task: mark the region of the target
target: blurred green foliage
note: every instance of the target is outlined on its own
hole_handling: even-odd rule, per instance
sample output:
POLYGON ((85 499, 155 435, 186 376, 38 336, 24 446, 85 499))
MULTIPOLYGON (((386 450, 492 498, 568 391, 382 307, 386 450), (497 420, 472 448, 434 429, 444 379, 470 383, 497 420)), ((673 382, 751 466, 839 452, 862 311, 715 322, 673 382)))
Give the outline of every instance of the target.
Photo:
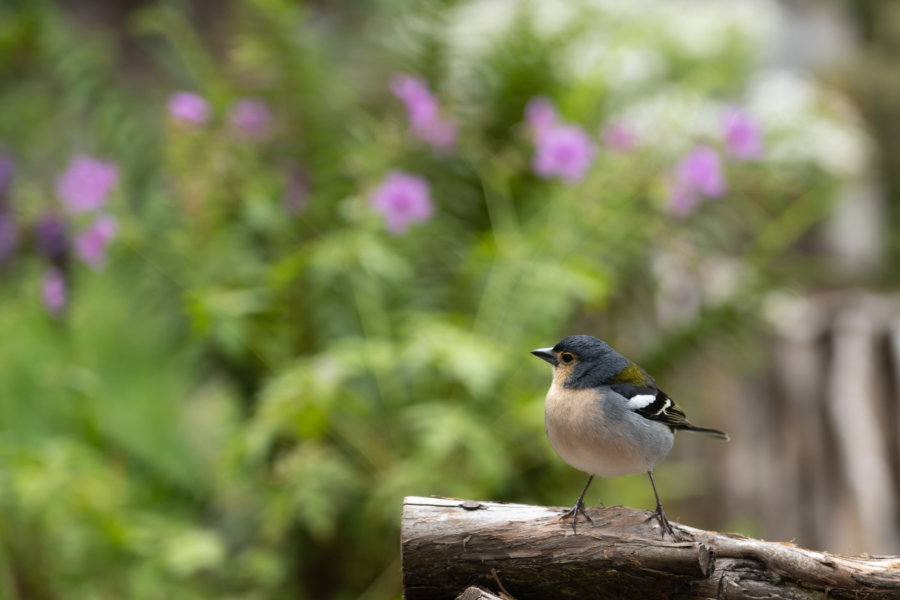
MULTIPOLYGON (((23 225, 55 205, 53 181, 71 154, 87 151, 117 161, 124 177, 112 205, 122 227, 105 271, 72 266, 69 310, 63 319, 48 317, 39 301, 40 262, 25 252, 4 268, 0 312, 0 596, 14 598, 385 598, 399 596, 399 508, 404 494, 569 504, 583 477, 554 458, 544 438, 541 400, 550 375, 527 352, 579 331, 599 334, 660 372, 705 344, 740 340, 769 290, 801 281, 809 262, 791 248, 827 210, 835 177, 806 157, 785 155, 728 167, 729 194, 682 218, 665 211, 665 174, 695 142, 717 143, 714 134, 650 128, 650 142, 631 154, 601 151, 586 180, 574 186, 540 180, 530 170, 532 143, 522 120, 527 101, 541 93, 555 100, 565 118, 596 134, 604 122, 657 95, 724 104, 741 103, 760 50, 744 32, 734 29, 700 58, 667 34, 666 21, 579 2, 564 10, 556 29, 545 28, 546 5, 525 3, 498 16, 488 4, 372 2, 331 12, 280 0, 243 0, 230 3, 204 27, 178 2, 152 4, 128 14, 127 37, 142 59, 130 70, 112 30, 98 30, 44 1, 0 6, 0 138, 19 162, 10 198, 23 225), (458 148, 443 155, 412 139, 387 81, 397 71, 425 77, 461 130, 458 148), (735 263, 734 282, 722 295, 705 294, 699 311, 677 323, 661 323, 656 310, 659 256, 675 257, 688 277, 700 277, 712 257, 735 263), (387 233, 366 196, 391 168, 426 176, 436 205, 435 218, 397 237, 387 233), (262 97, 273 111, 274 132, 261 141, 236 137, 224 116, 236 99, 262 97), (206 127, 186 128, 165 117, 168 94, 189 88, 210 100, 214 117, 206 127), (643 80, 623 86, 605 58, 625 49, 652 49, 655 68, 643 80), (300 171, 310 187, 295 208, 286 205, 292 174, 300 171)), ((624 479, 594 493, 648 506, 649 489, 624 479)), ((675 465, 668 495, 695 496, 689 465, 675 465)), ((800 134, 772 126, 766 143, 800 134)))
MULTIPOLYGON (((843 2, 855 26, 854 31, 860 41, 861 51, 856 54, 843 73, 845 84, 867 122, 878 151, 878 159, 874 164, 885 199, 885 219, 891 232, 900 225, 900 146, 897 141, 900 128, 895 117, 900 101, 900 76, 894 66, 895 58, 900 47, 900 7, 894 4, 864 0, 859 2, 843 2)), ((886 240, 886 268, 883 277, 885 283, 894 284, 900 280, 900 241, 897 236, 889 235, 886 240)))

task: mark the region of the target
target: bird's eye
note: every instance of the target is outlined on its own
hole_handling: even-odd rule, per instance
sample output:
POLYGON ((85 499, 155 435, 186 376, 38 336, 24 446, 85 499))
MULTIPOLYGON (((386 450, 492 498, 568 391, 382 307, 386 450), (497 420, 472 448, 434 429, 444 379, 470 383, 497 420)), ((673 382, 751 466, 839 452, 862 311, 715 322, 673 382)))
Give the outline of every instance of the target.
POLYGON ((561 360, 565 363, 569 363, 573 361, 574 360, 574 356, 570 353, 564 353, 562 354, 561 355, 561 360))

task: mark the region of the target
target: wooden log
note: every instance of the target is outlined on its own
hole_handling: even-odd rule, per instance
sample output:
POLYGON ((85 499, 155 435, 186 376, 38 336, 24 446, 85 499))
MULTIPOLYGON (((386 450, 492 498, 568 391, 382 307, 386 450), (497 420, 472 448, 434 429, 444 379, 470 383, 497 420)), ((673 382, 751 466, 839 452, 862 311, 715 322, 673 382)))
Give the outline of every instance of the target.
POLYGON ((849 597, 875 600, 900 599, 900 558, 835 555, 798 548, 790 544, 751 539, 738 535, 705 531, 673 523, 680 539, 661 538, 659 525, 649 512, 620 507, 587 509, 594 523, 579 521, 577 534, 573 533, 570 520, 558 520, 563 508, 439 498, 409 497, 404 500, 401 533, 402 572, 404 596, 407 600, 456 598, 471 586, 498 591, 497 580, 517 600, 560 598, 625 598, 722 599, 761 598, 804 600, 849 597))

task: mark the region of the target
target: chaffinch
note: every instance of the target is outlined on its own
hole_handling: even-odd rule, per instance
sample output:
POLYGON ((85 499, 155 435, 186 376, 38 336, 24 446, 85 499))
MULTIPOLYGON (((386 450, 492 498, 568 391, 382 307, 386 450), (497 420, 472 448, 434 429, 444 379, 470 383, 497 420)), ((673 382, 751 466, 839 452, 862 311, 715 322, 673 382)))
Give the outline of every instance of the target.
POLYGON ((675 533, 667 518, 659 497, 652 474, 653 467, 668 454, 672 447, 676 430, 696 431, 724 440, 729 440, 727 433, 717 430, 693 425, 674 401, 656 386, 654 379, 635 363, 624 357, 603 341, 587 335, 576 335, 565 338, 553 347, 533 350, 533 354, 553 365, 553 379, 545 400, 545 427, 550 444, 566 463, 590 475, 574 507, 563 515, 562 519, 571 517, 574 532, 579 512, 592 522, 584 509, 583 498, 594 476, 608 477, 627 475, 644 471, 648 473, 657 503, 654 515, 659 521, 663 536, 667 532, 675 538, 675 533))

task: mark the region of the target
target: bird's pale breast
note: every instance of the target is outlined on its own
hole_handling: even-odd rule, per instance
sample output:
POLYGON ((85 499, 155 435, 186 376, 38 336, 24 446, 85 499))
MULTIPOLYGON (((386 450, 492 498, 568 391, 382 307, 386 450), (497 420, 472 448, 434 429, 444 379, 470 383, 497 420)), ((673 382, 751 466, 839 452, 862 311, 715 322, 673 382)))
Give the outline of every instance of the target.
POLYGON ((648 471, 667 455, 672 446, 674 436, 667 426, 647 419, 626 408, 626 399, 610 390, 566 388, 555 380, 545 399, 545 425, 550 444, 563 460, 576 469, 598 476, 618 476, 648 471))

